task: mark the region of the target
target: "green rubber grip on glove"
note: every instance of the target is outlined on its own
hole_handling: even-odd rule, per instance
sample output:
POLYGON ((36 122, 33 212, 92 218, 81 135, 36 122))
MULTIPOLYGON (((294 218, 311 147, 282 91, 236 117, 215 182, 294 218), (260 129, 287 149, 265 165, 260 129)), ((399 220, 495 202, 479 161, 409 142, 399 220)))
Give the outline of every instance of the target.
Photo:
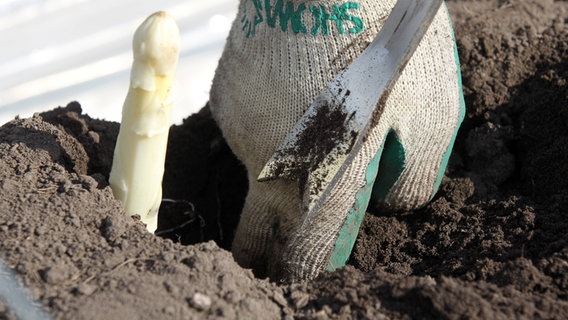
POLYGON ((330 258, 326 266, 325 270, 330 271, 343 267, 349 258, 351 253, 369 202, 372 193, 373 185, 378 173, 379 163, 383 148, 381 148, 370 162, 365 174, 366 182, 364 186, 360 189, 355 196, 355 202, 351 208, 342 227, 338 233, 330 258))

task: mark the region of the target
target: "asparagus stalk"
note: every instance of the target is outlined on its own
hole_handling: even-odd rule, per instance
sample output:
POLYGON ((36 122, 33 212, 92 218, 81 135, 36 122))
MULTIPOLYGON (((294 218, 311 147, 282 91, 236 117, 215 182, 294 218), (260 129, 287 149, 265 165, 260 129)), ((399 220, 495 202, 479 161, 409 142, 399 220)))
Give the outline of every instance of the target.
POLYGON ((142 221, 146 224, 148 231, 153 233, 157 227, 158 210, 162 199, 162 182, 171 115, 172 103, 170 96, 170 90, 179 54, 179 30, 176 23, 166 12, 160 11, 149 16, 137 29, 133 38, 133 62, 130 78, 130 87, 123 106, 120 129, 115 148, 113 162, 109 180, 114 196, 123 203, 126 212, 131 215, 140 215, 142 221))

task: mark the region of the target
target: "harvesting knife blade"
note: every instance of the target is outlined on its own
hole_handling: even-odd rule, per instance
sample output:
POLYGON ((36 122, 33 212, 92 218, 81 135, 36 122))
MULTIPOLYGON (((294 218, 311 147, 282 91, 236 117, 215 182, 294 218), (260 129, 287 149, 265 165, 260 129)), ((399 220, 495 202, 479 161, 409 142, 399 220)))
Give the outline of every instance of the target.
POLYGON ((383 111, 378 109, 384 107, 379 101, 386 96, 417 47, 433 19, 443 0, 398 0, 383 26, 371 44, 348 66, 331 80, 295 125, 266 164, 258 177, 258 181, 267 181, 282 178, 298 180, 303 196, 304 221, 311 219, 360 149, 371 124, 374 113, 383 111))

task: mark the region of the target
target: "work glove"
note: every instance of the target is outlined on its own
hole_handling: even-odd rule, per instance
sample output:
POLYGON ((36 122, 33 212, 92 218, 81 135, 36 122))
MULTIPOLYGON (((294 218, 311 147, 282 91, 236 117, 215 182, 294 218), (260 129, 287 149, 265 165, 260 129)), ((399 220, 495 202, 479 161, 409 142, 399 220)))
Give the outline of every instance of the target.
POLYGON ((254 270, 258 276, 269 276, 272 280, 297 281, 313 278, 324 269, 331 270, 344 265, 350 254, 363 217, 371 198, 384 210, 395 211, 415 209, 425 205, 434 195, 442 178, 456 133, 464 113, 459 68, 451 24, 445 4, 441 7, 419 46, 385 100, 383 112, 377 115, 362 147, 332 189, 330 194, 309 221, 304 219, 302 192, 298 181, 280 179, 264 182, 257 181, 260 172, 280 144, 327 83, 357 57, 375 37, 394 6, 395 0, 363 0, 359 1, 241 0, 213 82, 210 99, 211 111, 231 149, 248 169, 249 189, 232 247, 233 256, 240 265, 254 270))

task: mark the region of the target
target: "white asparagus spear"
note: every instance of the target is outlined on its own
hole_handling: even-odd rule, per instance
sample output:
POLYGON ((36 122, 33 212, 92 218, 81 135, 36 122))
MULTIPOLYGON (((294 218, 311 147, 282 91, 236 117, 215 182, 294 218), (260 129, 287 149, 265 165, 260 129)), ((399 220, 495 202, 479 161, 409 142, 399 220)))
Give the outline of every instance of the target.
POLYGON ((178 25, 166 12, 160 11, 149 16, 136 30, 133 40, 133 55, 134 59, 131 72, 130 87, 123 106, 121 126, 117 140, 109 182, 115 197, 123 203, 126 212, 131 215, 139 215, 149 231, 154 232, 157 227, 157 216, 162 197, 162 182, 172 106, 170 90, 178 59, 180 38, 178 25))

